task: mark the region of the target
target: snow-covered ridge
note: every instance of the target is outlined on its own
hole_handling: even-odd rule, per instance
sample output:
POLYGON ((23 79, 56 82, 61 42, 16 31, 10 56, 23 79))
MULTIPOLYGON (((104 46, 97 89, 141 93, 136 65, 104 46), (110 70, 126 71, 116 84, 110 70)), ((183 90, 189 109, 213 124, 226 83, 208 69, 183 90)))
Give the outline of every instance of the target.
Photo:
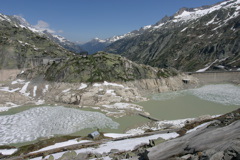
POLYGON ((211 6, 207 8, 199 7, 201 8, 190 9, 186 9, 175 15, 173 21, 174 22, 186 21, 193 20, 197 19, 207 14, 209 14, 217 10, 224 8, 224 9, 231 8, 236 8, 236 12, 237 10, 239 13, 240 5, 239 7, 240 1, 240 0, 228 0, 230 1, 225 1, 221 3, 211 6))
MULTIPOLYGON (((238 14, 239 16, 240 6, 240 0, 228 0, 230 1, 226 1, 207 7, 201 7, 197 8, 189 9, 188 8, 182 9, 172 17, 170 19, 154 25, 149 25, 141 27, 139 30, 136 30, 122 35, 114 36, 110 38, 104 40, 97 38, 93 39, 101 43, 112 43, 124 38, 136 36, 141 34, 147 30, 153 30, 161 28, 167 23, 170 22, 175 22, 173 23, 180 22, 185 22, 193 20, 195 20, 202 17, 207 14, 211 13, 215 11, 223 8, 227 9, 228 8, 236 8, 236 13, 229 17, 228 20, 237 16, 238 14)), ((210 23, 215 23, 214 20, 215 19, 214 17, 211 21, 206 24, 207 25, 212 24, 210 23)))
MULTIPOLYGON (((48 35, 46 34, 45 34, 47 27, 46 29, 37 27, 37 26, 32 25, 27 22, 27 20, 22 17, 17 15, 9 16, 4 15, 0 13, 0 21, 7 21, 16 26, 17 27, 25 28, 30 30, 35 33, 37 33, 41 35, 48 35)), ((49 30, 46 31, 51 34, 53 37, 57 39, 62 43, 68 42, 69 41, 65 38, 61 36, 48 32, 49 30)))

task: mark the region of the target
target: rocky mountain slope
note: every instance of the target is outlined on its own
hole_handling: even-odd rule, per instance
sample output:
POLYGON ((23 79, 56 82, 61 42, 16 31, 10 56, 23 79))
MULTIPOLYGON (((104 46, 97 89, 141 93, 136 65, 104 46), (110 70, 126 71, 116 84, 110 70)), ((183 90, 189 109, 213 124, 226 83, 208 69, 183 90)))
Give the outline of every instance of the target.
POLYGON ((147 154, 148 159, 153 160, 157 159, 159 160, 170 159, 174 160, 181 159, 210 159, 217 160, 230 159, 234 160, 240 159, 240 151, 239 130, 240 124, 239 117, 240 109, 226 114, 219 117, 214 120, 204 124, 200 125, 197 130, 189 130, 189 126, 190 127, 195 124, 189 124, 182 128, 187 134, 181 137, 159 144, 152 148, 148 149, 148 156, 147 154))
POLYGON ((140 65, 118 55, 110 54, 103 52, 99 52, 93 55, 85 56, 75 56, 71 58, 66 59, 63 61, 58 63, 54 63, 46 66, 39 67, 32 69, 26 71, 18 77, 31 79, 44 76, 44 79, 48 81, 63 82, 101 82, 105 81, 114 82, 128 81, 140 79, 146 79, 165 78, 176 75, 178 73, 173 69, 165 69, 167 70, 152 67, 144 65, 140 65))
POLYGON ((43 31, 38 29, 31 25, 23 18, 19 16, 7 16, 0 13, 0 24, 1 44, 0 48, 2 57, 1 62, 1 68, 20 68, 29 67, 30 63, 35 63, 39 57, 60 57, 72 54, 71 52, 78 53, 84 51, 80 47, 62 37, 56 35, 50 34, 47 30, 43 31), (33 57, 35 62, 33 62, 33 57))
POLYGON ((0 57, 1 55, 0 64, 0 69, 27 68, 32 67, 30 66, 35 66, 35 63, 42 63, 38 61, 40 61, 45 57, 51 58, 62 57, 73 55, 73 53, 65 49, 49 39, 49 38, 45 36, 39 32, 35 31, 34 28, 24 26, 12 19, 12 17, 1 14, 0 15, 0 57))
POLYGON ((86 52, 79 44, 72 42, 63 37, 58 35, 52 34, 46 31, 43 31, 43 32, 48 38, 61 46, 66 49, 72 52, 79 54, 86 52))
POLYGON ((240 49, 239 45, 240 37, 240 27, 239 23, 240 19, 240 0, 229 0, 212 6, 208 6, 197 8, 182 8, 174 15, 169 17, 165 17, 160 21, 154 25, 145 27, 145 31, 138 35, 131 37, 125 37, 111 44, 105 51, 119 54, 139 63, 142 63, 157 67, 174 67, 180 70, 187 71, 198 71, 196 70, 204 71, 210 68, 229 70, 227 69, 235 69, 240 68, 240 54, 239 56, 240 49))
POLYGON ((134 37, 141 34, 147 29, 148 29, 149 26, 146 26, 139 29, 140 30, 135 30, 131 32, 124 34, 125 35, 114 36, 103 40, 98 38, 94 38, 94 39, 88 42, 81 45, 81 47, 87 51, 91 54, 95 53, 99 51, 104 51, 106 47, 107 47, 113 43, 121 39, 127 38, 134 37))
POLYGON ((20 16, 15 15, 13 16, 8 16, 11 20, 12 21, 13 21, 19 25, 23 27, 27 28, 33 31, 33 32, 40 33, 42 35, 46 36, 51 40, 58 44, 64 48, 72 52, 78 53, 85 52, 78 44, 70 41, 63 37, 50 32, 50 31, 43 28, 40 28, 32 25, 27 22, 24 18, 20 16))

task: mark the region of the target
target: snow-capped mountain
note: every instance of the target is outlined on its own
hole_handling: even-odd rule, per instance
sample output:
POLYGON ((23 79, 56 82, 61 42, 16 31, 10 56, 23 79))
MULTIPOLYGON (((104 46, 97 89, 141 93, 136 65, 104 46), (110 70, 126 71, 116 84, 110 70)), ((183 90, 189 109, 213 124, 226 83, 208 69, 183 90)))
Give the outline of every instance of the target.
POLYGON ((50 33, 50 31, 46 29, 37 27, 38 26, 34 26, 28 23, 23 17, 15 15, 11 16, 2 15, 1 13, 0 18, 1 21, 1 18, 6 20, 7 19, 10 23, 10 21, 14 23, 16 24, 14 25, 24 28, 26 28, 32 31, 41 35, 45 35, 51 40, 58 44, 66 49, 67 49, 75 53, 80 53, 85 51, 79 45, 75 43, 70 41, 63 37, 55 34, 54 33, 50 33))
POLYGON ((155 24, 143 27, 138 31, 139 35, 128 38, 123 38, 110 44, 106 49, 107 52, 120 54, 132 60, 142 63, 158 67, 173 67, 185 71, 195 71, 203 69, 235 69, 240 68, 240 61, 239 57, 240 51, 240 46, 238 45, 240 41, 240 0, 227 0, 214 5, 195 8, 182 8, 175 14, 173 16, 165 17, 155 24))
POLYGON ((115 36, 105 39, 103 39, 95 38, 88 42, 81 45, 81 47, 87 51, 91 54, 96 53, 96 52, 106 50, 104 49, 113 43, 119 40, 126 38, 131 38, 137 36, 141 34, 146 30, 147 30, 149 26, 146 26, 139 29, 140 30, 135 30, 131 32, 121 35, 115 36))
POLYGON ((73 56, 75 54, 65 49, 61 46, 48 38, 42 31, 38 30, 33 27, 28 23, 23 18, 14 16, 8 16, 1 14, 0 15, 0 56, 0 69, 14 69, 31 68, 43 64, 43 59, 52 59, 57 58, 64 59, 69 56, 73 56))

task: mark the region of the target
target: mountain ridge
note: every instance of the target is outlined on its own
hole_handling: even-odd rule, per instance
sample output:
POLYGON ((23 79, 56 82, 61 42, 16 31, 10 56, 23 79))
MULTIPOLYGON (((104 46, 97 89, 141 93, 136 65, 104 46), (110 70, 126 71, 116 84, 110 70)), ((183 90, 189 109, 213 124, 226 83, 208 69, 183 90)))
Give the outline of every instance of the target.
POLYGON ((41 29, 32 25, 28 23, 26 19, 25 20, 22 16, 14 15, 12 16, 7 16, 11 21, 15 22, 15 23, 20 25, 20 27, 27 28, 36 33, 47 36, 48 38, 61 46, 66 49, 72 52, 78 53, 85 52, 78 44, 70 41, 65 38, 54 33, 49 33, 52 31, 48 31, 51 29, 41 29))
POLYGON ((239 41, 239 20, 240 0, 232 0, 230 1, 224 1, 215 5, 189 9, 183 8, 178 12, 172 16, 168 17, 165 17, 154 25, 148 27, 148 29, 140 35, 130 38, 124 38, 109 45, 105 50, 108 52, 122 55, 136 62, 150 65, 156 67, 174 67, 177 69, 184 71, 203 71, 204 68, 209 69, 218 69, 231 70, 240 68, 239 52, 240 48, 237 44, 239 41))

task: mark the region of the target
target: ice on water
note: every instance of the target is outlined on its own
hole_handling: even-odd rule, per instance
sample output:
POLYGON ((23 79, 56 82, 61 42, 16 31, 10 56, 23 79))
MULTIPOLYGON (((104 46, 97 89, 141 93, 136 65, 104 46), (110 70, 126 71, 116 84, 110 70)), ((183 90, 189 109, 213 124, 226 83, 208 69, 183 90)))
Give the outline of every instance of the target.
POLYGON ((235 85, 229 84, 217 84, 215 85, 207 85, 200 88, 189 90, 190 93, 202 99, 214 102, 219 103, 226 105, 240 105, 240 87, 235 85))
POLYGON ((56 107, 40 107, 34 108, 12 115, 0 116, 0 145, 6 144, 23 142, 35 140, 40 137, 47 137, 56 134, 68 134, 87 128, 117 128, 119 124, 113 121, 109 118, 104 115, 104 114, 96 112, 82 111, 77 109, 67 108, 60 106, 56 107))
POLYGON ((181 91, 169 92, 158 94, 152 95, 151 99, 152 98, 154 100, 160 100, 160 101, 164 100, 168 100, 176 98, 180 96, 191 95, 193 95, 207 101, 215 102, 216 103, 220 103, 224 105, 240 105, 240 87, 235 85, 229 84, 216 84, 214 85, 206 85, 202 87, 194 89, 185 90, 181 91))

